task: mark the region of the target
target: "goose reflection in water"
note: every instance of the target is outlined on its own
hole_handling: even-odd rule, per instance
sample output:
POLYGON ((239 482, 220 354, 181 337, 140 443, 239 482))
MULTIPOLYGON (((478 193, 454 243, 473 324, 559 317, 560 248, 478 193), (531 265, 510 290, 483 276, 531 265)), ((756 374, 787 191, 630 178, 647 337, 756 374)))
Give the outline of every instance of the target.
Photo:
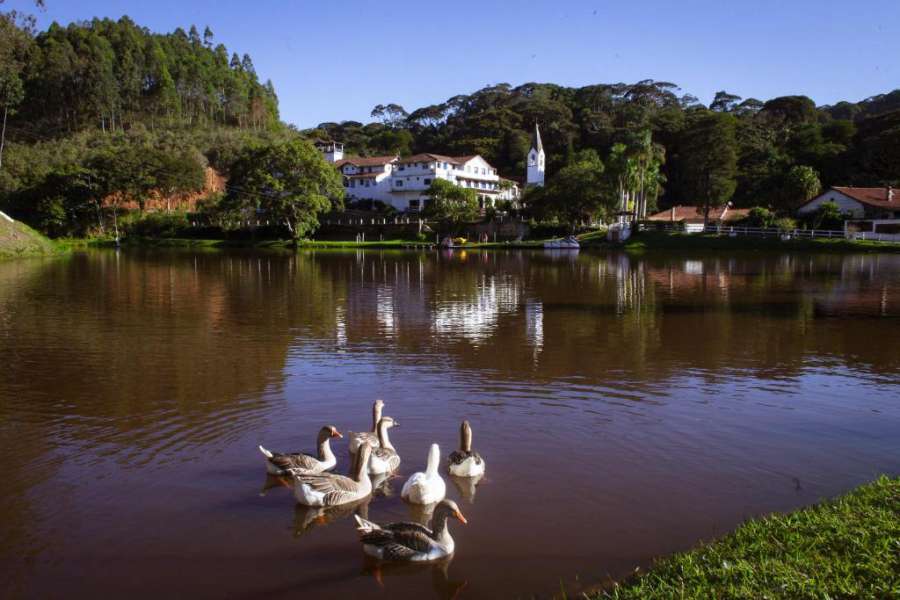
POLYGON ((404 502, 404 503, 408 509, 411 521, 429 527, 431 524, 435 508, 440 503, 423 504, 416 504, 408 502, 404 502))
POLYGON ((364 555, 363 574, 373 577, 379 586, 386 589, 391 585, 384 580, 393 577, 423 577, 426 573, 430 574, 432 587, 436 598, 443 600, 454 600, 459 597, 461 592, 468 584, 468 580, 450 580, 449 575, 449 567, 453 559, 453 555, 438 561, 426 563, 403 562, 391 563, 383 562, 371 557, 364 555))
POLYGON ((459 493, 461 498, 465 500, 469 504, 474 504, 477 487, 484 477, 484 473, 473 477, 462 477, 451 475, 449 477, 459 493))
POLYGON ((372 482, 372 496, 379 496, 388 498, 393 496, 395 492, 393 491, 392 480, 396 477, 396 473, 383 473, 375 475, 369 475, 372 482))
POLYGON ((295 504, 293 528, 295 538, 301 537, 318 527, 328 525, 342 519, 350 518, 355 514, 367 519, 369 504, 371 500, 371 496, 349 503, 331 507, 308 507, 301 504, 295 504))
POLYGON ((265 497, 272 488, 283 487, 290 489, 290 485, 286 478, 270 474, 267 474, 265 481, 258 494, 261 497, 265 497))

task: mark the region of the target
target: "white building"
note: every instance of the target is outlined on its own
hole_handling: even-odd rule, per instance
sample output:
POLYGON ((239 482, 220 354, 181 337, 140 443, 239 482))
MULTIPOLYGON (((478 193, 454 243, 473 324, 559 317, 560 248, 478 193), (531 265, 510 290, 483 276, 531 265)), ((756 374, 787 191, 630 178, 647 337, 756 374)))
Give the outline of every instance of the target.
POLYGON ((536 123, 532 137, 531 146, 527 158, 526 181, 526 187, 535 186, 544 186, 545 176, 545 161, 546 157, 543 147, 538 125, 536 123))
POLYGON ((351 157, 335 160, 329 158, 334 153, 334 146, 326 144, 321 148, 327 158, 338 167, 343 175, 346 197, 351 200, 364 199, 381 201, 402 212, 417 212, 425 206, 429 199, 427 192, 434 180, 443 179, 465 188, 475 189, 481 209, 495 207, 500 200, 517 202, 520 196, 518 185, 509 180, 501 180, 496 170, 479 155, 453 157, 429 153, 419 154, 401 159, 395 156, 369 157, 351 157))
POLYGON ((341 160, 343 157, 343 144, 330 140, 324 140, 318 139, 314 141, 314 146, 322 152, 328 162, 334 163, 341 160))
POLYGON ((832 187, 804 204, 796 212, 802 217, 816 212, 826 202, 832 202, 836 204, 841 212, 854 219, 900 219, 900 197, 891 187, 883 188, 843 187, 832 187))
POLYGON ((395 156, 383 156, 379 157, 352 157, 336 161, 335 164, 344 177, 345 196, 349 199, 359 199, 376 200, 392 205, 392 190, 390 177, 399 158, 395 156))

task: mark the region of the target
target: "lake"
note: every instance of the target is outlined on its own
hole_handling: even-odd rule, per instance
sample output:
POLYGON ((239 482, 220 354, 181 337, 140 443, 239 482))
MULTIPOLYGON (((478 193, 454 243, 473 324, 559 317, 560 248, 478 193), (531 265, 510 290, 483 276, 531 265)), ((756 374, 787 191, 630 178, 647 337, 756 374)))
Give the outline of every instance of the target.
MULTIPOLYGON (((792 509, 841 493, 882 473, 900 473, 900 255, 694 254, 685 256, 531 252, 304 251, 300 252, 122 250, 83 252, 62 259, 0 262, 0 576, 9 596, 56 597, 326 598, 331 597, 451 598, 544 597, 605 585, 662 556, 728 532, 748 517, 792 509), (284 451, 314 450, 317 429, 331 423, 343 432, 368 430, 376 397, 400 424, 390 435, 403 460, 399 471, 361 511, 379 523, 416 517, 398 496, 406 476, 423 469, 429 444, 438 441, 445 456, 456 447, 460 420, 472 422, 475 448, 487 459, 487 475, 475 488, 448 479, 448 497, 458 501, 470 524, 450 523, 457 549, 452 562, 432 567, 380 569, 364 559, 350 514, 318 515, 296 506, 290 490, 267 477, 257 444, 284 451)), ((345 438, 335 445, 340 473, 349 466, 345 438)))

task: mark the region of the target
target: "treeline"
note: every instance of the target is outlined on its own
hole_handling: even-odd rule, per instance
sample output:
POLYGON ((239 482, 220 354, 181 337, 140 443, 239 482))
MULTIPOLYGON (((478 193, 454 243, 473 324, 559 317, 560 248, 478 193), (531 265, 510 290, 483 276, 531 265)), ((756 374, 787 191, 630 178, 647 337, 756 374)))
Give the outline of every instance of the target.
POLYGON ((101 19, 61 26, 55 23, 29 40, 19 52, 23 64, 19 74, 24 97, 15 105, 16 113, 10 120, 8 135, 14 139, 38 139, 77 131, 89 127, 116 132, 139 122, 150 128, 175 123, 194 125, 214 124, 259 129, 275 125, 278 121, 277 97, 271 81, 260 83, 249 55, 230 54, 223 44, 214 44, 213 32, 207 27, 201 34, 195 25, 186 32, 180 28, 169 34, 155 34, 124 17, 116 21, 101 19))
POLYGON ((602 161, 610 181, 600 196, 578 203, 612 212, 624 204, 628 210, 644 212, 658 205, 732 202, 737 206, 764 206, 786 214, 820 186, 837 185, 877 186, 900 183, 900 90, 865 100, 818 107, 805 96, 780 97, 766 101, 719 92, 708 107, 672 83, 648 80, 632 84, 600 84, 577 88, 534 83, 513 87, 507 84, 490 86, 468 95, 457 95, 442 103, 409 111, 396 104, 377 105, 371 113, 376 122, 365 124, 358 122, 323 123, 306 133, 344 141, 348 151, 365 155, 430 151, 451 154, 481 154, 507 176, 522 177, 533 123, 540 123, 548 161, 548 182, 569 165, 602 161))
POLYGON ((223 173, 252 148, 298 139, 300 135, 279 122, 277 99, 272 82, 260 83, 249 55, 230 54, 223 44, 216 44, 208 27, 201 34, 196 27, 167 34, 155 34, 124 17, 117 21, 96 19, 63 27, 54 23, 44 32, 36 32, 34 17, 12 11, 0 13, 0 164, 0 208, 53 236, 107 235, 119 229, 128 207, 137 206, 142 213, 147 198, 200 193, 206 181, 206 166, 212 166, 223 173))

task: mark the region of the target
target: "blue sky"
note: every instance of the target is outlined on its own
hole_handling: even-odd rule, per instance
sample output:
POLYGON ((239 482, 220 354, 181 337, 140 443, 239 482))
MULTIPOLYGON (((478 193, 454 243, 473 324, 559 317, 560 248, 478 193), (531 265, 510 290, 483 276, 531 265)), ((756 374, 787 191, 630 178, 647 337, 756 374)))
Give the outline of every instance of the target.
MULTIPOLYGON (((675 82, 707 104, 718 90, 764 99, 787 94, 806 94, 820 104, 859 99, 900 87, 900 0, 792 0, 741 2, 699 0, 665 1, 469 1, 439 2, 392 0, 387 2, 258 0, 251 2, 232 0, 46 0, 47 8, 38 15, 42 28, 54 20, 64 23, 99 16, 117 18, 125 14, 153 31, 168 32, 179 26, 211 26, 217 40, 233 51, 250 53, 262 79, 271 78, 279 95, 282 119, 306 128, 323 121, 368 120, 373 105, 395 101, 409 110, 496 83, 550 82, 574 86, 603 82, 632 82, 648 78, 675 82)), ((30 0, 6 0, 4 7, 34 9, 30 0)))

